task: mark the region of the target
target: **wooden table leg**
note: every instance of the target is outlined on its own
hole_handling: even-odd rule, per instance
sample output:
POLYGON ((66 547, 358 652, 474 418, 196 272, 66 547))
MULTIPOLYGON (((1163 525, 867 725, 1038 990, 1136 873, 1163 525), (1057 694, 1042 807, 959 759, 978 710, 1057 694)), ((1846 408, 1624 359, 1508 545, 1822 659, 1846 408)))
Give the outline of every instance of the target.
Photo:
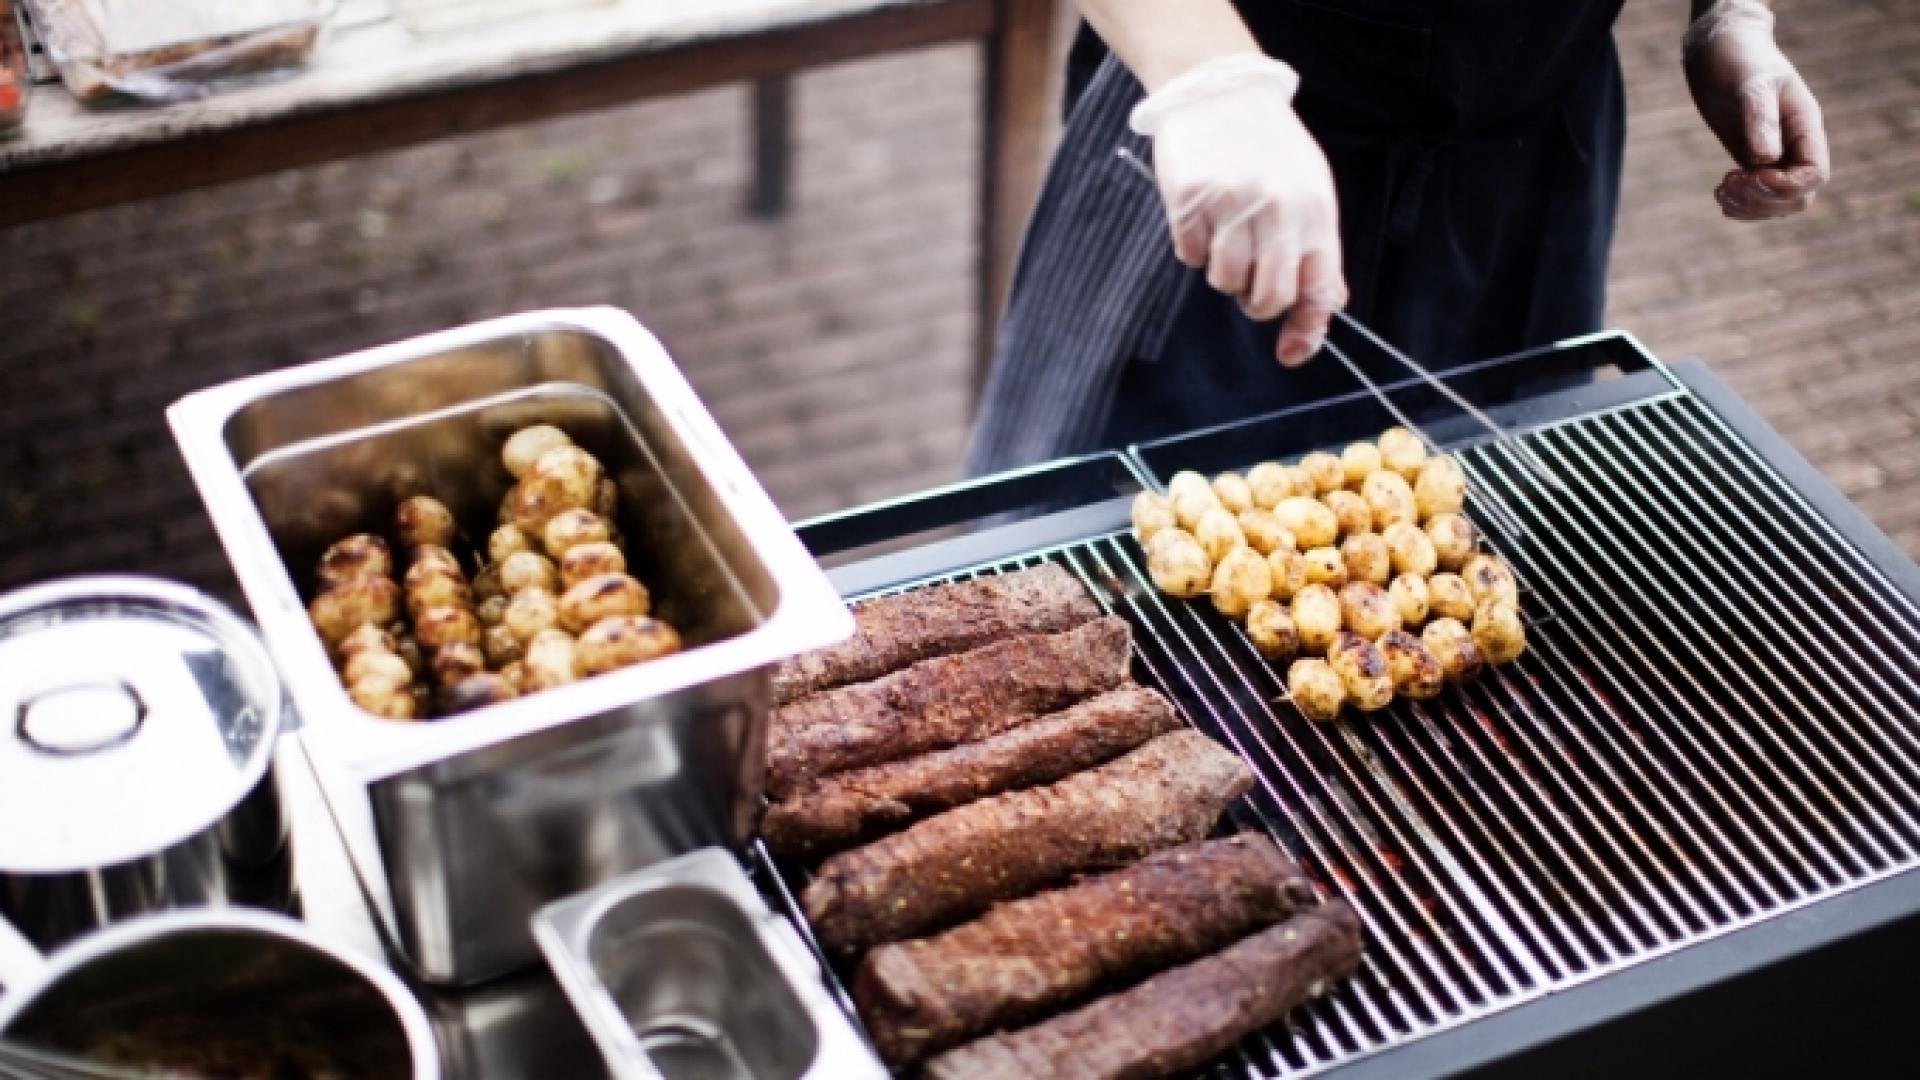
POLYGON ((1053 33, 1056 25, 1054 0, 997 0, 995 29, 986 42, 983 117, 984 148, 982 182, 980 261, 980 325, 974 385, 976 398, 985 381, 1020 239, 1039 188, 1045 164, 1044 135, 1047 129, 1049 67, 1054 60, 1053 33))

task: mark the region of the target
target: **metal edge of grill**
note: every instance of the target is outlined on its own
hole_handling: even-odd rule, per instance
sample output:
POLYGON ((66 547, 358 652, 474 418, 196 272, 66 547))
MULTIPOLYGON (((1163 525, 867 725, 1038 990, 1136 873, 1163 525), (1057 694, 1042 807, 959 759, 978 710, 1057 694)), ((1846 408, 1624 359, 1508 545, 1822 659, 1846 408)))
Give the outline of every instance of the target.
MULTIPOLYGON (((1558 496, 1533 488, 1506 447, 1468 444, 1461 452, 1474 487, 1470 518, 1489 521, 1485 500, 1498 500, 1523 528, 1489 539, 1519 573, 1532 648, 1521 662, 1426 704, 1399 702, 1383 717, 1315 726, 1285 703, 1283 679, 1225 619, 1155 593, 1124 525, 1127 495, 842 568, 835 578, 860 596, 1056 559, 1075 571, 1104 605, 1134 623, 1138 673, 1174 698, 1186 717, 1252 763, 1259 782, 1229 816, 1286 844, 1328 892, 1353 902, 1370 936, 1367 966, 1342 990, 1240 1046, 1223 1067, 1228 1074, 1272 1076, 1401 1071, 1416 1054, 1422 1073, 1487 1059, 1637 1008, 1649 994, 1606 977, 1676 961, 1706 982, 1818 942, 1804 926, 1769 934, 1764 947, 1701 953, 1701 947, 1780 928, 1779 915, 1887 882, 1920 859, 1920 613, 1913 565, 1702 370, 1662 368, 1650 359, 1605 393, 1582 387, 1517 402, 1535 410, 1523 439, 1573 486, 1558 496), (1597 1000, 1570 1009, 1570 990, 1597 1000)), ((1117 464, 1136 481, 1165 480, 1181 448, 1165 445, 1134 450, 1117 464)), ((806 934, 795 900, 804 872, 769 862, 768 884, 806 934)))

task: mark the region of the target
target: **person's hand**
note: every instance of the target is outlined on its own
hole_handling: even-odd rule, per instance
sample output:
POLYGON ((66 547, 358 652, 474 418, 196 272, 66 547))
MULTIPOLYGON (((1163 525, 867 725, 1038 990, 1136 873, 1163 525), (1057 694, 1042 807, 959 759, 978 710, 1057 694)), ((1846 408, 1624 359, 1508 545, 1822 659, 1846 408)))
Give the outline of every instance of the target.
POLYGON ((1807 208, 1830 175, 1829 150, 1820 106, 1800 75, 1774 42, 1772 11, 1756 0, 1719 0, 1691 24, 1683 40, 1684 66, 1689 88, 1703 118, 1740 167, 1728 172, 1714 194, 1727 217, 1750 221, 1786 216, 1807 208))
POLYGON ((1210 286, 1237 299, 1248 316, 1261 322, 1289 313, 1279 337, 1276 356, 1287 366, 1304 362, 1322 345, 1332 313, 1346 303, 1335 193, 1325 155, 1290 107, 1295 78, 1284 64, 1254 55, 1234 55, 1203 63, 1166 84, 1134 112, 1134 129, 1154 137, 1154 165, 1178 258, 1190 267, 1205 267, 1210 286))

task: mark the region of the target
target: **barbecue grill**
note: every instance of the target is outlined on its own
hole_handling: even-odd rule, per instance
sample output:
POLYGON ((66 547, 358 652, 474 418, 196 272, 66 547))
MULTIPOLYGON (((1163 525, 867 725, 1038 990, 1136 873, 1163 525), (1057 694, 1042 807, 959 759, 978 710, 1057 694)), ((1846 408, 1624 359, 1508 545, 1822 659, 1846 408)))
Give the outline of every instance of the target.
MULTIPOLYGON (((1638 1036, 1663 1032, 1649 1007, 1717 986, 1754 998, 1754 972, 1807 973, 1782 962, 1892 924, 1919 908, 1920 790, 1920 576, 1911 562, 1700 365, 1663 366, 1629 337, 1609 333, 1448 371, 1449 381, 1481 404, 1559 479, 1551 486, 1418 382, 1378 380, 1430 436, 1459 453, 1472 485, 1468 514, 1520 578, 1530 649, 1521 660, 1429 702, 1397 701, 1388 712, 1315 725, 1285 700, 1284 672, 1262 662, 1238 628, 1206 607, 1158 595, 1126 525, 1130 495, 1188 468, 1210 474, 1370 436, 1394 420, 1365 392, 1114 453, 1067 461, 809 522, 800 534, 850 599, 1056 560, 1136 629, 1136 677, 1170 695, 1191 722, 1244 755, 1259 782, 1231 813, 1232 825, 1269 832, 1362 917, 1369 939, 1366 966, 1347 986, 1233 1052, 1221 1075, 1428 1075, 1517 1060, 1530 1072, 1604 1071, 1604 1052, 1632 1061, 1638 1036)), ((1754 1028, 1822 1028, 1859 1007, 1809 994, 1784 1017, 1791 987, 1767 984, 1765 1013, 1696 1013, 1741 1025, 1742 1045, 1775 1053, 1783 1036, 1754 1028)), ((769 886, 796 920, 805 870, 773 861, 769 886)), ((1720 1067, 1739 1061, 1730 1027, 1690 1032, 1720 1067)))

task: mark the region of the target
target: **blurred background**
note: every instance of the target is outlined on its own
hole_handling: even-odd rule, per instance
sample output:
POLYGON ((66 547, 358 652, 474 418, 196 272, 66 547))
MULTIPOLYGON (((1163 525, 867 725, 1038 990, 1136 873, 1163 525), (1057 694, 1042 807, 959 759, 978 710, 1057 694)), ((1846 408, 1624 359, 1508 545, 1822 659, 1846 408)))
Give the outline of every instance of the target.
MULTIPOLYGON (((809 71, 791 81, 793 167, 789 204, 775 217, 751 213, 751 88, 737 85, 0 230, 0 588, 84 570, 136 570, 190 580, 232 595, 223 558, 163 422, 162 408, 185 392, 220 381, 518 310, 605 303, 629 309, 661 336, 780 505, 795 519, 956 479, 967 430, 979 318, 977 271, 982 84, 979 46, 955 45, 809 71)), ((1920 100, 1920 0, 1839 0, 1786 7, 1779 36, 1824 102, 1834 149, 1836 180, 1810 214, 1761 227, 1723 221, 1711 197, 1725 157, 1693 111, 1678 69, 1681 0, 1631 0, 1619 29, 1631 104, 1627 173, 1608 317, 1665 359, 1703 358, 1915 557, 1920 550, 1920 100)))

